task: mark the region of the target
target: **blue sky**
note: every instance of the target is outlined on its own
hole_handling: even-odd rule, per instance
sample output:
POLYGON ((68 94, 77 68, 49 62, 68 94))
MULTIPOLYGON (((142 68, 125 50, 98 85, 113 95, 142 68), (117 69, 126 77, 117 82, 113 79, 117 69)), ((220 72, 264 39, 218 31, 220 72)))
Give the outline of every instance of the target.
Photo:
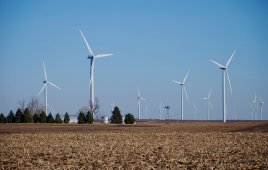
MULTIPOLYGON (((158 107, 161 99, 165 105, 170 105, 170 118, 176 118, 180 108, 179 88, 170 80, 182 80, 187 71, 190 71, 186 84, 189 100, 185 102, 185 118, 190 120, 193 116, 193 103, 198 107, 197 118, 206 119, 206 103, 202 98, 207 96, 210 88, 212 89, 211 99, 213 104, 212 119, 221 119, 221 71, 208 60, 213 59, 221 63, 225 63, 235 49, 238 49, 229 67, 229 72, 233 89, 232 96, 227 89, 228 119, 232 117, 235 109, 239 119, 250 119, 250 105, 255 93, 265 101, 263 110, 264 118, 268 119, 267 107, 268 95, 266 87, 268 86, 268 19, 268 2, 243 0, 231 1, 169 1, 160 0, 156 1, 149 0, 127 1, 53 1, 15 0, 11 1, 3 0, 0 4, 0 79, 0 112, 7 114, 11 108, 14 112, 17 108, 19 100, 24 99, 28 101, 40 91, 44 75, 41 61, 45 61, 49 80, 63 89, 59 91, 50 87, 48 93, 48 103, 57 112, 75 114, 83 106, 87 105, 89 98, 89 60, 87 60, 87 49, 79 32, 79 28, 83 31, 91 46, 94 53, 111 53, 116 54, 109 58, 96 59, 95 72, 95 95, 100 99, 100 113, 110 115, 112 100, 121 108, 123 114, 130 112, 137 116, 137 86, 147 100, 141 107, 143 117, 146 103, 148 107, 148 117, 159 118, 159 112, 158 107)), ((38 98, 44 103, 44 97, 42 93, 38 98)))

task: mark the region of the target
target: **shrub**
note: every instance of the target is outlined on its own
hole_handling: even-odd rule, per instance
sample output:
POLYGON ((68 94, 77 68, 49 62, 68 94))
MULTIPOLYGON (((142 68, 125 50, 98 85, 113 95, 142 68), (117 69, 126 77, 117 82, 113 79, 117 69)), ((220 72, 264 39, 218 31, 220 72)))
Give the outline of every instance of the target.
POLYGON ((59 114, 60 113, 56 114, 55 121, 55 123, 62 123, 62 120, 59 114))
POLYGON ((36 123, 40 122, 40 121, 39 117, 37 113, 34 113, 33 118, 33 122, 36 123))
POLYGON ((51 113, 49 113, 49 114, 46 118, 46 122, 49 123, 54 123, 54 119, 51 113))
POLYGON ((134 116, 130 113, 129 113, 125 115, 125 121, 124 119, 125 124, 134 124, 135 120, 134 116))
POLYGON ((5 123, 5 117, 3 113, 1 113, 0 116, 0 123, 5 123))
POLYGON ((31 123, 32 121, 32 117, 30 113, 28 108, 27 107, 24 111, 22 118, 22 122, 25 123, 31 123))
POLYGON ((66 111, 64 118, 64 123, 69 123, 70 122, 70 118, 68 113, 66 111))
POLYGON ((112 123, 118 124, 122 124, 122 116, 118 107, 116 107, 118 106, 114 107, 114 109, 112 113, 111 122, 112 123))
POLYGON ((81 110, 78 116, 78 124, 84 124, 85 122, 85 116, 83 112, 81 110))
POLYGON ((21 109, 18 109, 15 115, 15 123, 22 123, 22 117, 23 113, 22 113, 21 109))
POLYGON ((92 124, 93 124, 94 121, 93 116, 93 115, 89 110, 86 115, 85 121, 85 123, 92 124))
POLYGON ((15 117, 13 111, 11 110, 8 115, 7 118, 7 123, 14 123, 15 121, 15 117))
POLYGON ((46 113, 43 111, 42 111, 39 117, 40 124, 41 123, 46 123, 46 113))

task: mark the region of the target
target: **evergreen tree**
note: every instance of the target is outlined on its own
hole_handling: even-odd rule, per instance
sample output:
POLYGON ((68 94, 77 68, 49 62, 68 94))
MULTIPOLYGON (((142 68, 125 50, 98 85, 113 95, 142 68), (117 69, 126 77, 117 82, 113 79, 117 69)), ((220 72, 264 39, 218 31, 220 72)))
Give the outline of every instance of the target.
POLYGON ((84 124, 85 122, 85 116, 83 112, 81 110, 78 117, 78 124, 84 124))
POLYGON ((64 123, 66 123, 66 124, 70 122, 70 118, 68 113, 66 111, 64 118, 64 123))
POLYGON ((1 113, 0 116, 0 123, 5 123, 5 117, 3 113, 1 113))
POLYGON ((114 107, 114 109, 112 113, 111 122, 112 123, 118 124, 122 124, 122 116, 118 107, 116 107, 118 106, 114 107))
POLYGON ((40 122, 39 117, 37 113, 34 113, 33 118, 32 118, 34 123, 36 123, 40 122))
POLYGON ((28 108, 27 107, 24 111, 22 118, 22 122, 25 123, 31 123, 32 121, 32 117, 28 108))
POLYGON ((124 119, 125 124, 134 124, 135 120, 134 116, 130 113, 129 113, 125 115, 125 121, 124 119))
POLYGON ((7 123, 14 123, 15 121, 15 117, 13 111, 11 110, 8 115, 7 118, 7 123))
POLYGON ((85 122, 85 123, 92 124, 93 124, 94 118, 93 120, 93 115, 89 110, 86 115, 85 122))
POLYGON ((54 119, 51 113, 49 113, 49 114, 46 118, 46 122, 49 123, 54 123, 54 119))
POLYGON ((21 109, 18 109, 15 115, 15 123, 22 123, 22 117, 23 113, 22 113, 21 109))
POLYGON ((41 123, 46 123, 46 113, 43 111, 42 111, 39 117, 40 124, 41 123))
POLYGON ((60 113, 56 114, 55 121, 55 123, 57 123, 61 124, 62 122, 62 120, 59 114, 60 113))

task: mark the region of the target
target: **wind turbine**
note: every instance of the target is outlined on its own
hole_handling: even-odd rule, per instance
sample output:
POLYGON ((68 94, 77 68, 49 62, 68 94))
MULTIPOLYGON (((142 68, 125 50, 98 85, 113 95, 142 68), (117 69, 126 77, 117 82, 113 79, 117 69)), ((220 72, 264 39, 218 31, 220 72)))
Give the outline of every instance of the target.
POLYGON ((254 120, 256 120, 256 110, 257 112, 256 106, 257 100, 256 93, 254 99, 252 102, 253 102, 254 116, 254 120))
POLYGON ((207 120, 210 120, 209 114, 210 108, 213 109, 212 106, 210 99, 211 93, 211 88, 208 95, 208 97, 202 99, 207 100, 208 108, 207 116, 207 120))
POLYGON ((162 100, 159 106, 158 106, 160 114, 160 121, 162 118, 161 119, 162 116, 162 109, 163 105, 162 100))
MULTIPOLYGON (((95 59, 97 58, 101 58, 111 56, 114 54, 102 54, 94 55, 94 53, 93 53, 91 48, 88 43, 82 31, 79 29, 80 32, 84 40, 87 47, 89 53, 88 54, 88 59, 90 59, 90 110, 93 111, 94 101, 94 67, 95 59)), ((94 113, 93 114, 94 116, 94 113)))
POLYGON ((260 108, 261 120, 263 120, 262 117, 262 113, 264 101, 260 98, 260 108))
MULTIPOLYGON (((183 91, 184 91, 188 101, 188 97, 186 89, 184 86, 186 79, 189 73, 189 71, 188 71, 182 82, 177 81, 173 80, 173 82, 179 85, 181 85, 181 120, 183 120, 183 91)), ((177 121, 178 123, 178 118, 177 121)))
POLYGON ((146 99, 142 97, 141 97, 139 89, 137 89, 138 93, 138 98, 137 96, 138 102, 138 118, 140 121, 140 108, 141 100, 144 100, 145 102, 146 99))
POLYGON ((250 109, 251 113, 252 111, 251 119, 254 120, 254 109, 253 104, 251 104, 250 109))
POLYGON ((193 106, 194 119, 195 121, 196 113, 197 109, 195 103, 193 106))
POLYGON ((39 96, 44 89, 45 89, 45 101, 46 115, 47 113, 47 109, 48 105, 47 100, 48 88, 48 84, 49 84, 54 87, 60 90, 60 88, 56 85, 48 81, 46 70, 44 62, 43 61, 43 65, 45 78, 43 82, 44 85, 39 92, 38 94, 39 96))
POLYGON ((112 107, 111 111, 113 111, 115 106, 115 104, 114 99, 111 105, 111 109, 112 107))
POLYGON ((225 77, 226 75, 229 83, 230 91, 231 95, 232 93, 232 89, 230 80, 227 69, 228 69, 228 67, 236 51, 235 49, 233 53, 231 56, 228 60, 225 66, 214 61, 215 60, 210 60, 210 61, 218 66, 222 71, 222 96, 223 112, 223 120, 225 124, 226 120, 226 109, 227 109, 226 105, 226 101, 225 84, 225 77))

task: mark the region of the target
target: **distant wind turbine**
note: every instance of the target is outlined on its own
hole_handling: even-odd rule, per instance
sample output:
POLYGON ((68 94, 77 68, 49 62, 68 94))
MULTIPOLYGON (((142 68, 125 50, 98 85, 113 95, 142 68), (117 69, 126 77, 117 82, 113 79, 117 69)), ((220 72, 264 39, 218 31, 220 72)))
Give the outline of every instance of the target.
POLYGON ((257 98, 256 93, 253 101, 252 100, 253 105, 252 106, 254 110, 254 120, 256 120, 256 115, 257 109, 256 108, 257 98))
MULTIPOLYGON (((173 82, 181 86, 181 120, 183 120, 183 115, 184 117, 183 112, 183 91, 184 91, 188 101, 188 97, 186 89, 184 86, 186 80, 189 73, 189 71, 188 71, 182 82, 177 81, 173 80, 173 82)), ((178 123, 178 118, 177 121, 178 123)))
POLYGON ((208 95, 208 97, 202 99, 207 100, 207 106, 208 104, 207 108, 208 106, 207 110, 208 108, 207 113, 207 120, 210 120, 210 114, 209 116, 210 108, 213 109, 212 106, 210 98, 211 94, 211 88, 208 95))
POLYGON ((137 89, 138 93, 138 98, 137 96, 138 102, 138 118, 140 121, 140 108, 141 100, 145 100, 143 101, 147 100, 141 96, 140 93, 139 89, 137 89))
POLYGON ((162 118, 162 109, 163 105, 162 100, 159 106, 158 106, 160 114, 160 121, 162 118))
MULTIPOLYGON (((94 67, 95 59, 97 58, 101 58, 111 56, 114 54, 102 54, 94 55, 94 53, 93 53, 91 48, 86 39, 82 31, 79 29, 80 32, 84 40, 87 47, 89 53, 88 54, 88 59, 90 59, 90 110, 93 111, 93 107, 95 103, 94 102, 94 67)), ((94 113, 93 114, 94 116, 94 113)))
POLYGON ((46 114, 48 114, 47 111, 48 103, 47 101, 48 97, 47 99, 48 89, 48 84, 53 85, 51 86, 55 87, 60 90, 60 88, 56 85, 48 81, 48 79, 45 66, 44 62, 43 61, 43 66, 44 70, 45 80, 43 82, 44 85, 39 92, 38 94, 39 96, 44 89, 45 89, 45 102, 46 114))
POLYGON ((261 120, 263 120, 262 116, 263 106, 264 102, 260 97, 260 108, 261 120))
POLYGON ((194 119, 195 121, 196 117, 196 112, 198 109, 197 110, 195 103, 193 106, 194 119))
POLYGON ((111 111, 113 111, 115 106, 115 104, 114 99, 111 105, 111 109, 112 107, 111 111))
POLYGON ((227 109, 226 105, 226 101, 225 84, 225 77, 226 75, 229 83, 229 84, 231 95, 232 93, 232 89, 230 80, 227 69, 228 69, 228 67, 236 51, 235 49, 233 53, 231 56, 228 60, 225 66, 214 61, 215 60, 210 60, 210 61, 218 66, 222 71, 222 95, 223 111, 223 122, 225 123, 227 118, 226 117, 226 109, 227 109))

